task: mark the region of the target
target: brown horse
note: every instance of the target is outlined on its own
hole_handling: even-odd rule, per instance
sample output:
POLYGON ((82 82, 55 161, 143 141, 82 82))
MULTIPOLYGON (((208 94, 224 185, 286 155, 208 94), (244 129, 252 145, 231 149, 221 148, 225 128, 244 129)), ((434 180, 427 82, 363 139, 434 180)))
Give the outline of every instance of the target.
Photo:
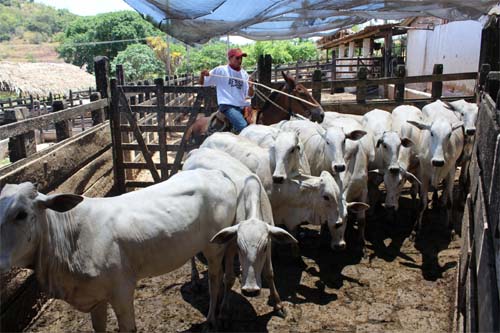
MULTIPOLYGON (((284 120, 288 120, 293 114, 297 114, 317 122, 322 123, 324 116, 324 112, 321 106, 312 96, 307 89, 301 84, 296 82, 294 78, 282 72, 285 82, 281 90, 286 93, 300 98, 316 105, 313 106, 283 94, 274 91, 268 98, 272 102, 266 101, 261 110, 245 110, 245 118, 249 124, 259 124, 270 125, 284 120)), ((207 117, 203 116, 198 117, 186 133, 186 142, 191 142, 197 144, 201 144, 206 137, 214 132, 220 131, 229 130, 230 126, 228 122, 223 123, 223 120, 213 114, 207 117)))

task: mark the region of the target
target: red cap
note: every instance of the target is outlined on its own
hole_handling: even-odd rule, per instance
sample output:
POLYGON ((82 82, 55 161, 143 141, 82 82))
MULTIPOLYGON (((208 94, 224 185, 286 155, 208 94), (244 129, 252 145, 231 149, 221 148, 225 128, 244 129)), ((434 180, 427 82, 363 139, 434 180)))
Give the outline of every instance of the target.
POLYGON ((247 55, 247 54, 243 52, 240 48, 233 48, 229 50, 227 54, 228 58, 235 56, 238 57, 246 57, 247 55))

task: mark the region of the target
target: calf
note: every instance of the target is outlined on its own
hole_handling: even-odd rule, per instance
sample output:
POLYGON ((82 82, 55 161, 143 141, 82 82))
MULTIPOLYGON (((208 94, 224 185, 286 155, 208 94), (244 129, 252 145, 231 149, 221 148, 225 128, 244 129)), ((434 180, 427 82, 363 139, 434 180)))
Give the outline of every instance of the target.
POLYGON ((220 231, 235 224, 238 194, 234 182, 220 171, 210 170, 197 170, 179 173, 166 181, 141 190, 109 198, 88 198, 70 194, 44 195, 37 192, 34 184, 6 185, 0 194, 0 272, 4 272, 13 267, 33 267, 38 281, 51 297, 62 299, 81 311, 91 313, 93 328, 97 331, 106 331, 107 304, 110 303, 116 315, 120 331, 136 331, 133 300, 136 283, 141 278, 160 275, 177 269, 201 250, 209 261, 210 304, 207 319, 210 324, 215 324, 215 309, 222 281, 222 262, 225 246, 209 242, 220 231))

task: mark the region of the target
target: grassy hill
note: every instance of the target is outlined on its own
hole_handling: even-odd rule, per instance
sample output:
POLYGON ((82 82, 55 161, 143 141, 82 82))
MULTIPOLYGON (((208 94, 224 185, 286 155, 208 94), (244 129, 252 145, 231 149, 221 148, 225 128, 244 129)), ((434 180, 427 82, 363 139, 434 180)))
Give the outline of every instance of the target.
POLYGON ((59 58, 55 48, 60 44, 58 42, 34 44, 28 42, 21 39, 17 39, 12 41, 8 41, 0 43, 0 61, 23 62, 64 62, 63 59, 59 58))
POLYGON ((0 0, 0 61, 27 62, 62 62, 55 49, 58 45, 57 41, 60 40, 62 32, 69 23, 74 20, 77 16, 66 10, 61 10, 39 3, 35 3, 31 0, 0 0))

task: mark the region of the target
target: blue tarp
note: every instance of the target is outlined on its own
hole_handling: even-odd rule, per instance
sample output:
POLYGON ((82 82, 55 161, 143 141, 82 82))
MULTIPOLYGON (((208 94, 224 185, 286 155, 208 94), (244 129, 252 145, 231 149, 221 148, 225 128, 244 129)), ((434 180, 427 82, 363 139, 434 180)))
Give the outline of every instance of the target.
POLYGON ((335 0, 331 1, 313 0, 224 0, 123 0, 146 18, 171 36, 189 44, 206 42, 211 38, 228 34, 237 35, 256 40, 287 39, 297 37, 319 36, 323 32, 332 32, 338 29, 342 29, 374 19, 395 20, 418 16, 433 16, 451 20, 461 20, 476 19, 488 13, 489 9, 497 4, 498 0, 450 0, 446 1, 432 0, 401 0, 397 1, 383 0, 335 0))

